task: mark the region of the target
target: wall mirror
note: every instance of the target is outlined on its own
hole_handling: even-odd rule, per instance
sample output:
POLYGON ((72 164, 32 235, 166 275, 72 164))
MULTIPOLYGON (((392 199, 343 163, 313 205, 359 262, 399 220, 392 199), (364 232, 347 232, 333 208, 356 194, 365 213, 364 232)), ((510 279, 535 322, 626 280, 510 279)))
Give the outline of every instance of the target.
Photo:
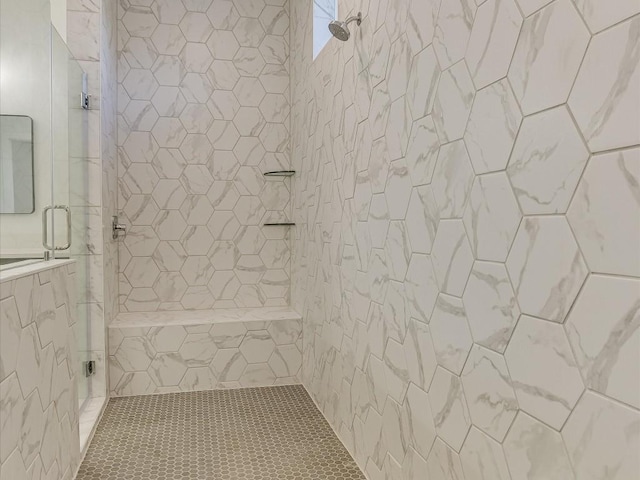
POLYGON ((35 209, 34 194, 33 130, 32 119, 27 116, 5 115, 0 115, 0 214, 26 214, 33 213, 35 209))

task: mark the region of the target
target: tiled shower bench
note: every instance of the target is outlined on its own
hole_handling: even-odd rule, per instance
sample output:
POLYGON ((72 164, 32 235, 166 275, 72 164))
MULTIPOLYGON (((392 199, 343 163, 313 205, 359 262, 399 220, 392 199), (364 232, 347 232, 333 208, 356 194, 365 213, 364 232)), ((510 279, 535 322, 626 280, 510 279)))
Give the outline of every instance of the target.
POLYGON ((110 392, 113 397, 171 392, 278 385, 298 383, 302 360, 302 317, 289 307, 261 307, 261 308, 131 313, 120 313, 109 327, 110 392))

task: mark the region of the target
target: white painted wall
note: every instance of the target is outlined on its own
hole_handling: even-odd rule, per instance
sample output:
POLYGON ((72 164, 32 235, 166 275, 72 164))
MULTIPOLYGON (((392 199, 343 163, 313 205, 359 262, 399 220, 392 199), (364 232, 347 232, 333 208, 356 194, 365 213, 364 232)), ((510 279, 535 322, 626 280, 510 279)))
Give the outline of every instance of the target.
POLYGON ((30 116, 33 120, 34 134, 35 214, 24 214, 0 215, 0 253, 19 252, 29 253, 42 252, 41 240, 41 213, 44 206, 50 202, 51 183, 50 162, 50 75, 49 38, 50 34, 51 8, 48 0, 0 0, 0 113, 30 116))
POLYGON ((67 27, 67 0, 51 0, 51 22, 65 42, 67 41, 66 37, 67 27))

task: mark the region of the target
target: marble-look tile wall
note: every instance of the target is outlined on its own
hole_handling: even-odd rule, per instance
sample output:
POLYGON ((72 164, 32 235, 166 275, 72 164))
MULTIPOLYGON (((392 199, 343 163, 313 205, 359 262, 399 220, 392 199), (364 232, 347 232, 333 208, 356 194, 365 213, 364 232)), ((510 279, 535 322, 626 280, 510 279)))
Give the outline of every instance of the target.
POLYGON ((312 62, 311 1, 291 2, 292 84, 292 160, 298 173, 293 192, 295 231, 292 258, 292 303, 304 318, 303 382, 369 478, 408 479, 628 479, 638 477, 640 438, 640 146, 640 5, 635 1, 600 2, 593 0, 340 0, 340 18, 361 10, 364 17, 347 44, 334 40, 312 62))
POLYGON ((120 244, 120 311, 179 310, 287 305, 290 297, 288 228, 262 226, 263 222, 283 221, 289 217, 290 183, 288 179, 264 179, 263 171, 289 169, 289 18, 287 1, 239 0, 156 0, 147 2, 120 1, 118 15, 118 103, 119 125, 118 202, 122 221, 129 226, 127 236, 120 244))
POLYGON ((296 320, 242 321, 212 324, 207 323, 150 327, 117 327, 113 325, 109 328, 111 396, 122 396, 229 388, 256 387, 300 383, 300 373, 302 361, 302 321, 296 320))
POLYGON ((75 304, 75 265, 71 262, 56 261, 63 264, 50 269, 2 282, 0 286, 0 478, 10 480, 73 478, 80 461, 78 429, 77 371, 78 365, 74 327, 76 317, 75 304))

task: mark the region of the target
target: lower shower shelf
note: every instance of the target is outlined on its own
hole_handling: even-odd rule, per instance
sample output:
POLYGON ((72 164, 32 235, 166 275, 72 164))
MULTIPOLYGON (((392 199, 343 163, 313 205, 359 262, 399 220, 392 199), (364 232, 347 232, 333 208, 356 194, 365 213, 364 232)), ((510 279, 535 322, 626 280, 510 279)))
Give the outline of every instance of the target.
POLYGON ((270 307, 119 313, 108 327, 110 355, 111 397, 172 392, 237 388, 300 383, 302 357, 300 349, 302 338, 302 317, 290 306, 270 307))
POLYGON ((278 223, 264 223, 263 226, 295 226, 295 223, 291 222, 282 222, 278 223))

